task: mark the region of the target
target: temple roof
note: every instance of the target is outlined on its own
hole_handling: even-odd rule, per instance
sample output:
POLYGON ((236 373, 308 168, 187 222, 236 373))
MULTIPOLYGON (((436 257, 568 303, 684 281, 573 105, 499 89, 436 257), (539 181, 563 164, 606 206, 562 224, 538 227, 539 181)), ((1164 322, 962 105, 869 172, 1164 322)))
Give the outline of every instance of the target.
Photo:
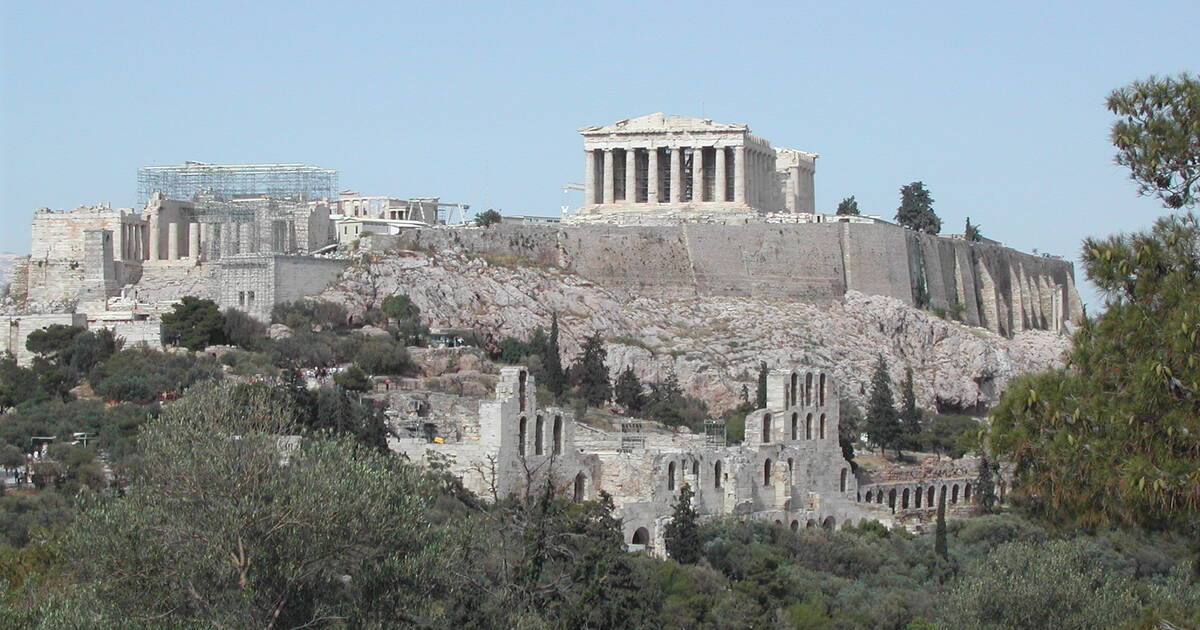
POLYGON ((672 131, 734 131, 749 132, 748 126, 743 123, 716 123, 710 119, 706 119, 675 115, 665 115, 662 111, 630 119, 620 120, 608 125, 600 126, 588 126, 579 128, 578 132, 585 135, 600 134, 638 133, 672 131))

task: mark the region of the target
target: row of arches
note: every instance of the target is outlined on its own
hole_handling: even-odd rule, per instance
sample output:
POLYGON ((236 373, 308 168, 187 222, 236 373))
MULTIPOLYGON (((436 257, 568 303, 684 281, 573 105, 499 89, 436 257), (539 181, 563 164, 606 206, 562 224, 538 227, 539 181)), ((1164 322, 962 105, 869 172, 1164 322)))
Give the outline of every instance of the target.
MULTIPOLYGON (((827 426, 826 414, 820 413, 814 434, 814 417, 812 413, 807 413, 804 424, 803 440, 812 440, 816 434, 822 440, 826 438, 827 426)), ((772 417, 769 412, 763 415, 761 443, 767 444, 771 442, 772 432, 772 417)), ((792 412, 790 422, 790 440, 800 440, 800 422, 799 413, 792 412)))
MULTIPOLYGON (((949 484, 941 484, 939 493, 939 486, 933 485, 924 488, 918 487, 914 489, 902 488, 898 492, 897 488, 868 490, 865 494, 865 502, 883 504, 886 497, 887 505, 894 510, 899 509, 929 509, 936 508, 938 494, 946 499, 947 505, 954 505, 960 502, 969 503, 977 500, 970 481, 961 485, 957 483, 949 484)), ((1003 481, 997 485, 997 498, 1003 500, 1005 489, 1003 481)))
MULTIPOLYGON (((675 491, 679 485, 677 478, 681 469, 686 469, 686 465, 682 467, 672 460, 667 467, 667 489, 670 491, 675 491)), ((721 460, 716 460, 712 466, 712 487, 718 489, 722 487, 722 477, 723 473, 721 460)), ((697 459, 691 461, 691 474, 698 492, 701 487, 701 462, 697 459)), ((681 483, 683 479, 678 479, 681 483)))
MULTIPOLYGON (((535 420, 533 454, 539 456, 545 454, 545 423, 542 415, 537 415, 535 420)), ((552 455, 561 455, 563 448, 563 422, 561 416, 556 415, 553 419, 551 442, 552 455)), ((528 419, 522 415, 519 419, 518 434, 518 454, 523 457, 527 455, 528 433, 528 419)))
MULTIPOLYGON (((764 461, 763 470, 763 487, 771 486, 773 481, 774 463, 769 457, 764 461)), ((849 470, 845 468, 841 468, 839 478, 839 492, 846 492, 848 487, 849 470)), ((794 483, 794 469, 795 463, 794 458, 788 458, 786 462, 788 474, 788 479, 794 483)))
POLYGON ((812 372, 805 373, 803 385, 801 389, 800 375, 793 371, 790 375, 790 380, 785 390, 785 398, 788 407, 805 406, 811 406, 815 403, 819 406, 824 406, 826 398, 826 375, 818 372, 816 394, 814 399, 814 376, 812 372))

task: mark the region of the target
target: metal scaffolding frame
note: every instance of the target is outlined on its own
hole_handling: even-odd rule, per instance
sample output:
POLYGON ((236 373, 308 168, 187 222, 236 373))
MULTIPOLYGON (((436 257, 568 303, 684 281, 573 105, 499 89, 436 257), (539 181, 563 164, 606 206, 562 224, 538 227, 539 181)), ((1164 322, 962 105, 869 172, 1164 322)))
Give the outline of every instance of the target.
POLYGON ((138 204, 145 203, 154 192, 161 192, 171 199, 188 200, 198 193, 206 192, 228 199, 256 195, 278 198, 298 198, 306 200, 336 199, 338 194, 338 171, 299 163, 246 164, 216 164, 188 161, 181 165, 147 166, 138 169, 138 204))

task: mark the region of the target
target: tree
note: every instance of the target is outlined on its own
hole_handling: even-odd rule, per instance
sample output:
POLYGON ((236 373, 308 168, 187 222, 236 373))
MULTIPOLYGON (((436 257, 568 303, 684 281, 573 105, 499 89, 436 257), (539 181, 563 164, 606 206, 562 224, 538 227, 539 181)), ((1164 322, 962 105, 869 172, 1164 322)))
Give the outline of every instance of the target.
POLYGON ((475 222, 476 226, 485 228, 501 222, 502 218, 501 214, 497 210, 489 209, 475 216, 475 222))
POLYGON ((619 404, 630 414, 639 414, 645 405, 645 397, 642 384, 632 369, 632 366, 628 366, 619 374, 614 390, 614 399, 619 404))
POLYGON ((1185 73, 1174 78, 1153 76, 1113 91, 1107 98, 1107 108, 1119 117, 1112 127, 1111 139, 1117 150, 1116 163, 1130 168, 1130 178, 1137 182, 1139 194, 1159 197, 1166 207, 1173 209, 1193 206, 1200 195, 1200 76, 1190 76, 1185 73))
POLYGON ((549 335, 542 356, 543 368, 545 372, 547 389, 557 397, 561 396, 565 389, 565 377, 562 366, 561 353, 559 343, 559 333, 558 314, 553 312, 549 335))
POLYGON ((599 331, 586 338, 580 352, 570 370, 571 377, 583 400, 590 406, 600 406, 609 400, 612 394, 608 370, 605 361, 607 354, 599 331))
POLYGON ((768 368, 766 362, 760 362, 757 379, 756 400, 757 409, 765 409, 767 406, 767 382, 768 368))
POLYGON ((225 343, 224 329, 225 321, 216 303, 207 299, 201 299, 191 296, 186 296, 173 307, 172 312, 164 314, 162 318, 164 340, 171 345, 181 346, 193 350, 201 350, 210 345, 225 343))
POLYGON ((67 352, 77 336, 85 332, 83 327, 58 324, 53 324, 44 328, 31 332, 26 340, 26 349, 51 361, 56 361, 67 352))
POLYGON ((253 388, 236 397, 227 387, 191 393, 141 429, 142 458, 133 491, 119 497, 91 496, 67 537, 64 556, 87 588, 96 591, 95 608, 88 611, 96 627, 116 627, 139 621, 150 627, 198 627, 287 628, 324 626, 335 619, 349 627, 426 626, 443 581, 448 553, 441 530, 428 520, 438 488, 429 476, 399 458, 362 449, 345 438, 309 437, 296 448, 287 447, 278 436, 296 433, 292 408, 269 388, 253 388))
POLYGON ((985 514, 992 511, 997 501, 995 486, 991 464, 986 456, 981 456, 977 468, 977 477, 976 486, 977 500, 985 514))
POLYGON ((858 465, 854 461, 854 443, 859 439, 862 423, 862 416, 858 407, 846 397, 840 397, 839 402, 839 416, 838 433, 839 445, 844 459, 851 463, 852 469, 857 470, 858 465))
POLYGON ((981 242, 983 237, 978 225, 971 224, 969 217, 967 217, 964 229, 964 238, 969 242, 981 242))
POLYGON ((664 527, 666 550, 671 558, 682 564, 694 564, 702 557, 702 544, 698 520, 699 516, 697 511, 692 504, 694 493, 688 484, 684 483, 681 488, 678 499, 673 507, 672 520, 664 527))
POLYGON ((263 323, 243 311, 230 307, 223 312, 224 323, 223 330, 224 338, 230 343, 251 351, 262 348, 267 339, 267 328, 263 323))
POLYGON ((336 374, 334 378, 335 383, 351 391, 365 392, 372 389, 373 384, 365 372, 355 364, 336 374))
POLYGON ((917 448, 922 427, 922 414, 916 405, 913 374, 912 368, 907 366, 901 394, 902 402, 902 408, 899 416, 901 433, 901 441, 913 449, 917 448))
POLYGON ((391 295, 384 298, 380 306, 381 311, 390 318, 399 321, 419 317, 421 312, 419 307, 405 294, 391 295))
POLYGON ((938 504, 936 517, 935 534, 935 553, 943 559, 948 559, 947 528, 945 514, 945 505, 946 499, 945 492, 938 492, 938 504))
POLYGON ((869 400, 866 432, 869 438, 881 451, 890 447, 895 449, 899 458, 900 450, 901 427, 898 414, 894 406, 891 383, 886 364, 881 354, 877 361, 872 379, 872 390, 869 400))
POLYGON ((900 188, 901 202, 895 217, 896 221, 902 226, 914 230, 932 234, 940 233, 941 221, 933 211, 933 200, 923 182, 916 181, 900 188))
POLYGON ((843 216, 851 215, 856 216, 861 214, 855 197, 853 195, 842 200, 838 205, 836 211, 836 215, 843 216))

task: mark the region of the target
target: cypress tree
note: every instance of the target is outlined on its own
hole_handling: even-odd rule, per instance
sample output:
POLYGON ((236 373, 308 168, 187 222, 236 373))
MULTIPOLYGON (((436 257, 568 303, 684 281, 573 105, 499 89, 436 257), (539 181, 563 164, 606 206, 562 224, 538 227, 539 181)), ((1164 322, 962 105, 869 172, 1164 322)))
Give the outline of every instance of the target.
POLYGON ((756 409, 765 409, 767 405, 767 378, 768 370, 766 362, 760 362, 757 384, 756 399, 756 409))
POLYGON ((673 559, 682 564, 693 564, 701 558, 701 541, 698 520, 698 513, 691 503, 694 493, 688 484, 682 484, 679 497, 673 508, 672 521, 665 526, 665 541, 668 554, 673 559))
POLYGON ((582 398, 588 405, 595 406, 602 405, 610 399, 612 393, 608 370, 605 361, 607 355, 599 331, 586 339, 580 352, 570 370, 570 374, 576 385, 582 398))
POLYGON ((618 377, 614 390, 614 398, 616 402, 626 409, 630 413, 636 414, 641 412, 645 405, 645 397, 642 384, 629 365, 618 377))
POLYGON ((939 492, 939 496, 935 534, 935 551, 937 555, 944 559, 948 559, 947 531, 945 517, 945 492, 939 492))
POLYGON ((920 180, 901 187, 901 203, 895 216, 897 223, 906 228, 931 234, 939 234, 941 227, 941 220, 933 211, 933 200, 928 190, 920 180))
POLYGON ((910 366, 906 371, 905 381, 902 386, 902 408, 900 416, 902 435, 901 442, 911 449, 919 448, 918 437, 921 431, 921 424, 922 414, 916 406, 913 376, 913 371, 910 366))
POLYGON ((997 500, 994 481, 990 462, 986 456, 980 458, 977 470, 978 477, 976 485, 977 497, 984 513, 990 513, 993 509, 997 500))
POLYGON ((868 406, 867 435, 882 451, 890 447, 895 448, 899 458, 900 453, 900 426, 899 417, 894 406, 891 383, 883 357, 879 355, 872 380, 872 390, 868 406))
POLYGON ((559 343, 559 329, 557 313, 553 313, 549 336, 543 354, 543 364, 546 376, 546 388, 557 397, 561 396, 564 390, 565 378, 562 367, 559 343))

